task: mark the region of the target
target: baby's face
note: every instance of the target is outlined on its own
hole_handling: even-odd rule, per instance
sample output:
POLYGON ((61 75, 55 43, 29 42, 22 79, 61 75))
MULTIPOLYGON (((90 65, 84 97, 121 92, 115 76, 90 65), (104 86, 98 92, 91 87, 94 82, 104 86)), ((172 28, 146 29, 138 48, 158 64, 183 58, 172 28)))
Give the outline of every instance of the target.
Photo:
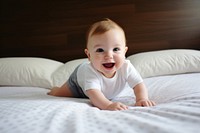
POLYGON ((116 71, 117 70, 121 67, 124 62, 125 58, 125 54, 127 50, 124 32, 119 29, 112 29, 102 34, 95 35, 91 36, 88 40, 88 47, 85 51, 89 59, 92 64, 92 66, 96 69, 106 77, 110 78, 113 77, 116 71))

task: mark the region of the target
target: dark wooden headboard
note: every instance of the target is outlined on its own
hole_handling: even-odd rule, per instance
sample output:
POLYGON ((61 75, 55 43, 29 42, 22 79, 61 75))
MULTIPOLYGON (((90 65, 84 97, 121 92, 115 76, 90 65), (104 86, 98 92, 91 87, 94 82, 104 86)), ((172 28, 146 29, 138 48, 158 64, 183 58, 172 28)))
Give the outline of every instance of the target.
POLYGON ((86 57, 84 53, 85 43, 85 34, 88 28, 92 23, 104 18, 109 18, 115 21, 124 28, 125 32, 126 32, 127 42, 129 49, 127 56, 134 53, 157 50, 185 48, 192 49, 196 49, 200 50, 200 0, 116 0, 102 1, 96 0, 92 1, 74 0, 51 0, 47 1, 27 0, 11 1, 13 0, 1 0, 0 7, 1 7, 0 18, 0 57, 42 57, 65 62, 69 60, 86 57))

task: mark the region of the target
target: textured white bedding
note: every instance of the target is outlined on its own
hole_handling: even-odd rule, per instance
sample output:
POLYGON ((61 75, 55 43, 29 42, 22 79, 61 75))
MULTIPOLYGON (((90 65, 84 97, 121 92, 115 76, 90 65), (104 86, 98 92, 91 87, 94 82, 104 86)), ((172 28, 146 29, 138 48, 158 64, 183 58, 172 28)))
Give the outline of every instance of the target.
MULTIPOLYGON (((188 74, 165 76, 146 78, 145 82, 149 90, 149 94, 150 98, 157 102, 158 105, 153 107, 129 107, 129 110, 123 111, 104 111, 92 106, 88 99, 81 99, 61 97, 56 97, 45 95, 49 91, 48 89, 33 87, 0 87, 0 132, 3 133, 99 133, 166 133, 196 133, 200 131, 200 73, 195 73, 191 74, 188 74)), ((129 105, 134 104, 134 97, 126 96, 128 97, 119 97, 114 100, 123 102, 129 105)))

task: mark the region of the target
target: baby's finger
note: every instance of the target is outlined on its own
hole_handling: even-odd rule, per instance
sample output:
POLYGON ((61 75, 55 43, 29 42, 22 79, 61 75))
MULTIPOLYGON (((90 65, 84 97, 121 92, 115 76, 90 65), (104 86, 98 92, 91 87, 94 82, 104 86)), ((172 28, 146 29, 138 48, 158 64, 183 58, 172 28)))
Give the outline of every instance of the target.
POLYGON ((143 106, 147 106, 147 107, 151 105, 152 104, 148 101, 143 101, 143 106))
POLYGON ((151 105, 154 106, 157 104, 153 101, 151 101, 151 105))
POLYGON ((148 101, 148 106, 155 106, 155 103, 152 101, 148 101))
POLYGON ((121 102, 119 108, 120 106, 120 110, 127 110, 128 108, 129 107, 123 104, 121 102))

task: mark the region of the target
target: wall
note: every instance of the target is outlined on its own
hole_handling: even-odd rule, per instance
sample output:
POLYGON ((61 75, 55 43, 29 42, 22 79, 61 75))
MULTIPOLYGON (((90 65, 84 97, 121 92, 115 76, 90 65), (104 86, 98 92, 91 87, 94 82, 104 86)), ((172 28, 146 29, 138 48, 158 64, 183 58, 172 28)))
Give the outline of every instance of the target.
POLYGON ((57 0, 59 1, 51 0, 47 1, 25 0, 14 1, 12 0, 2 0, 0 6, 1 6, 0 21, 0 57, 25 56, 44 57, 59 60, 65 62, 72 59, 86 57, 83 50, 85 47, 85 33, 90 24, 104 18, 111 18, 123 27, 127 36, 127 44, 129 47, 128 55, 135 53, 152 50, 156 50, 176 48, 187 48, 200 49, 200 0, 117 0, 101 1, 93 0, 95 1, 73 0, 57 0))

